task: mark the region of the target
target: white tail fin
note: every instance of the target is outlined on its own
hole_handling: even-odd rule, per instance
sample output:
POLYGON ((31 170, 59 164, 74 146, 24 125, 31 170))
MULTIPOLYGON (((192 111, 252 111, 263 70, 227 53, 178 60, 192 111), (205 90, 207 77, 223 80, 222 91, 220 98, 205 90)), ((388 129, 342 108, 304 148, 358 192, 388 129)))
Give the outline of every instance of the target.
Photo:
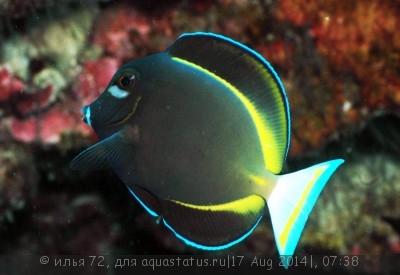
MULTIPOLYGON (((308 217, 320 194, 327 181, 333 173, 344 161, 340 159, 336 159, 313 166, 290 174, 279 176, 277 183, 268 200, 268 205, 272 222, 273 229, 278 250, 280 255, 291 256, 294 252, 308 217)), ((284 261, 285 268, 288 268, 288 261, 284 261)))

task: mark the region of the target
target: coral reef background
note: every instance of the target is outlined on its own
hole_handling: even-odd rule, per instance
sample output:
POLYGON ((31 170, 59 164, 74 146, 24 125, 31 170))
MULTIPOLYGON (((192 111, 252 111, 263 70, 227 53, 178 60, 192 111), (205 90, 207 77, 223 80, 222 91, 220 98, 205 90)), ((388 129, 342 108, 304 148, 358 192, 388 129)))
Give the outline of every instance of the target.
MULTIPOLYGON (((232 0, 104 1, 42 0, 20 1, 0 0, 0 254, 193 254, 206 253, 186 246, 145 213, 111 171, 79 172, 68 170, 69 161, 81 150, 96 141, 93 131, 81 121, 80 108, 94 100, 103 90, 119 66, 125 62, 163 50, 184 32, 205 31, 220 33, 242 42, 258 51, 275 67, 286 88, 291 107, 293 135, 288 160, 284 172, 290 172, 329 158, 343 158, 347 161, 332 178, 312 212, 296 253, 303 254, 400 255, 400 140, 400 33, 400 8, 397 0, 346 1, 232 0)), ((212 254, 258 254, 274 256, 276 252, 268 213, 262 223, 249 238, 237 246, 212 254)), ((383 263, 375 259, 361 268, 370 272, 381 272, 383 263)))

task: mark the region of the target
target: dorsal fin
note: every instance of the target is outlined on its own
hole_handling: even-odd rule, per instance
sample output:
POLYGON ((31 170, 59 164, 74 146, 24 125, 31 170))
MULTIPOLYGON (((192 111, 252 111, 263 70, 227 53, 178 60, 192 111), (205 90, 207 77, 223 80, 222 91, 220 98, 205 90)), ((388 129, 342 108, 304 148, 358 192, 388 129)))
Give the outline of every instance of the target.
POLYGON ((198 32, 183 35, 165 51, 174 59, 197 67, 225 81, 239 92, 242 101, 251 114, 256 125, 262 146, 266 168, 274 173, 280 173, 288 151, 290 136, 290 123, 289 106, 283 86, 278 76, 272 67, 261 55, 242 44, 226 37, 211 33, 205 33, 198 32))

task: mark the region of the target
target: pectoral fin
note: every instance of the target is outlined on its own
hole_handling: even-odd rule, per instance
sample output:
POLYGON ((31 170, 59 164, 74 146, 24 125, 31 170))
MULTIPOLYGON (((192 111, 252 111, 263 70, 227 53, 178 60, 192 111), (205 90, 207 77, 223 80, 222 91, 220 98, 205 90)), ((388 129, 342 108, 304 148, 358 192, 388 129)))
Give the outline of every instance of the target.
POLYGON ((94 170, 107 168, 111 166, 120 166, 125 164, 132 163, 135 153, 134 144, 128 139, 124 131, 120 131, 105 139, 100 142, 93 145, 82 152, 70 162, 70 169, 81 170, 94 170))

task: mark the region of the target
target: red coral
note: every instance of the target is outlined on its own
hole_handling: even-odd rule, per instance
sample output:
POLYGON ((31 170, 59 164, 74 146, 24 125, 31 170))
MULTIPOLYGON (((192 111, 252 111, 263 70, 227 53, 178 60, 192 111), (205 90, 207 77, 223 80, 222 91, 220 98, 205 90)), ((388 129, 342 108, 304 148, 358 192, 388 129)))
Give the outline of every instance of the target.
POLYGON ((120 63, 117 59, 109 57, 105 57, 100 59, 86 62, 83 66, 83 70, 78 79, 78 85, 74 88, 74 93, 81 102, 80 103, 82 106, 87 105, 94 101, 104 90, 107 86, 112 77, 118 69, 120 63))
MULTIPOLYGON (((400 40, 396 30, 400 24, 400 15, 395 2, 391 1, 330 1, 318 2, 300 1, 296 2, 285 0, 281 2, 276 16, 282 20, 288 20, 297 25, 310 24, 311 34, 314 38, 318 51, 330 61, 334 70, 344 72, 351 72, 355 74, 361 84, 360 91, 364 106, 372 110, 400 103, 400 82, 398 66, 398 50, 400 46, 400 40)), ((344 87, 336 85, 337 93, 343 93, 344 87)), ((333 82, 343 82, 333 76, 333 82)))
POLYGON ((20 116, 25 116, 45 109, 51 105, 55 101, 56 97, 55 95, 56 91, 52 85, 48 85, 41 90, 36 90, 31 93, 22 93, 18 94, 18 102, 16 102, 15 111, 17 111, 20 116))
POLYGON ((400 255, 400 237, 397 235, 392 235, 387 238, 388 249, 389 247, 388 251, 394 254, 400 255))
POLYGON ((64 107, 58 104, 46 112, 35 117, 30 117, 26 119, 22 120, 13 117, 11 120, 10 130, 14 138, 20 141, 25 142, 39 141, 43 143, 53 144, 59 142, 62 133, 74 131, 88 136, 92 131, 90 127, 80 122, 80 115, 74 115, 69 108, 64 107))
POLYGON ((203 13, 207 11, 214 3, 214 1, 210 0, 193 0, 191 4, 192 4, 194 10, 199 13, 203 13))
POLYGON ((15 118, 12 118, 11 124, 10 129, 11 127, 11 132, 14 138, 20 141, 26 142, 30 142, 34 140, 36 136, 36 130, 37 124, 35 119, 34 118, 30 118, 23 120, 19 120, 15 118))
POLYGON ((8 100, 10 96, 16 93, 20 93, 23 90, 24 86, 23 82, 15 78, 12 74, 8 69, 3 67, 4 68, 0 68, 0 101, 4 101, 8 100))
POLYGON ((59 142, 62 134, 68 132, 74 132, 87 136, 93 133, 90 127, 81 122, 81 115, 80 110, 83 105, 89 104, 103 92, 106 87, 119 66, 119 62, 113 58, 102 58, 98 60, 89 61, 84 64, 82 72, 72 94, 76 97, 71 97, 56 104, 49 105, 49 100, 52 94, 52 87, 50 86, 43 91, 28 95, 22 95, 16 106, 17 111, 24 117, 28 114, 27 118, 21 119, 14 116, 11 119, 10 128, 12 136, 16 139, 23 142, 28 142, 39 141, 45 144, 53 144, 59 142))
POLYGON ((282 65, 288 63, 294 52, 294 48, 290 45, 286 45, 283 40, 277 40, 267 44, 260 45, 255 47, 255 50, 258 52, 267 59, 269 63, 282 65))
POLYGON ((121 4, 102 13, 97 23, 94 32, 93 39, 93 43, 105 49, 106 53, 116 57, 119 59, 128 58, 132 58, 137 49, 138 48, 143 46, 148 47, 149 34, 151 29, 152 22, 150 18, 140 13, 131 6, 126 4, 121 4), (135 38, 134 44, 132 38, 135 38))
MULTIPOLYGON (((331 97, 320 104, 325 109, 323 114, 312 114, 318 112, 307 110, 307 118, 298 118, 293 122, 294 133, 298 128, 304 133, 311 133, 307 136, 303 134, 304 140, 298 141, 299 149, 308 144, 312 147, 320 145, 324 140, 341 126, 353 124, 367 118, 377 110, 385 109, 390 112, 397 112, 397 107, 400 103, 400 84, 399 55, 400 41, 397 30, 400 23, 400 11, 397 7, 395 1, 336 1, 332 0, 324 1, 297 1, 281 0, 275 13, 276 18, 286 23, 289 21, 296 29, 300 28, 309 30, 306 34, 308 41, 313 41, 319 56, 323 57, 326 61, 327 66, 318 66, 320 83, 316 82, 315 89, 331 91, 328 93, 320 94, 318 98, 331 97)), ((291 96, 291 89, 295 90, 292 95, 291 102, 302 113, 301 108, 308 99, 302 97, 298 92, 303 92, 300 87, 289 87, 289 96, 291 96)), ((307 49, 308 53, 314 49, 307 49)), ((298 56, 291 59, 302 58, 298 56)))

